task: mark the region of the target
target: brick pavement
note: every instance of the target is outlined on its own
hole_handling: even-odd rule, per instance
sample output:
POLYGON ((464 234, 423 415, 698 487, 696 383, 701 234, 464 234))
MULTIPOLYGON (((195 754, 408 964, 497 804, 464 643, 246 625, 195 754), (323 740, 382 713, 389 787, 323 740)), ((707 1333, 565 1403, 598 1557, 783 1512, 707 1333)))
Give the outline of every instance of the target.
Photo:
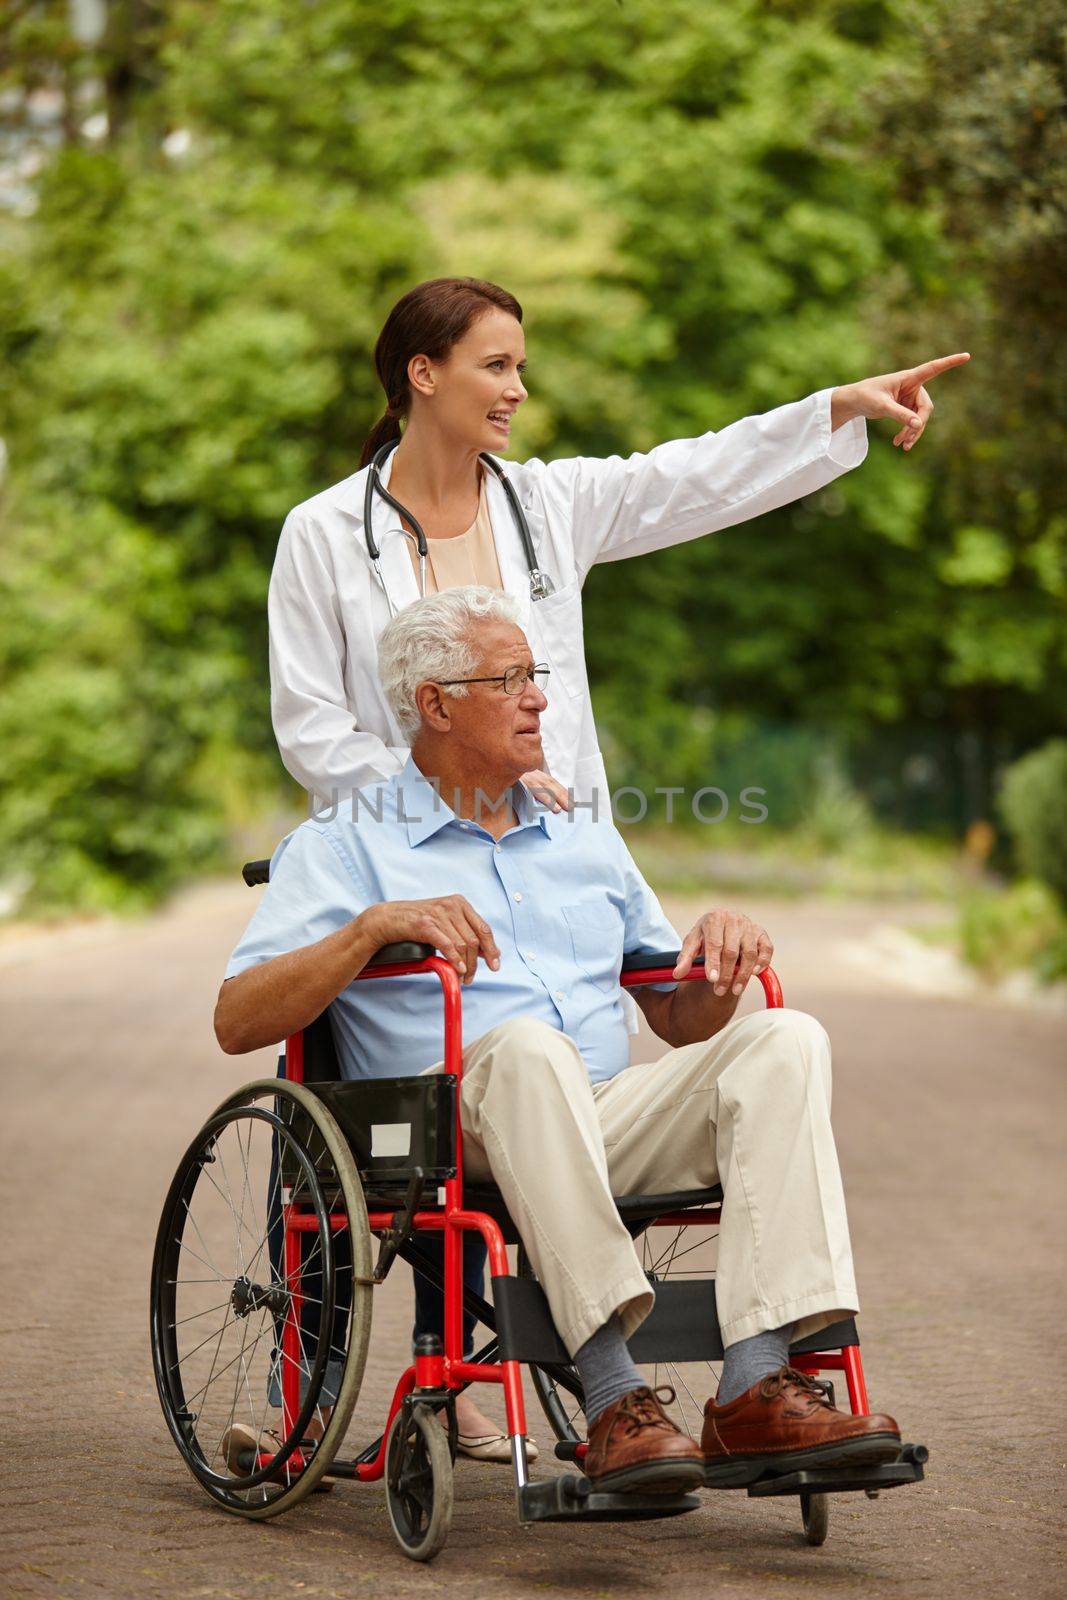
MULTIPOLYGON (((830 1541, 819 1551, 800 1543, 796 1501, 761 1503, 721 1493, 683 1520, 625 1526, 517 1529, 507 1471, 460 1463, 452 1539, 431 1567, 412 1566, 394 1547, 379 1486, 345 1486, 272 1523, 249 1526, 214 1509, 182 1467, 163 1428, 150 1370, 146 1283, 160 1199, 181 1148, 227 1089, 270 1068, 270 1054, 233 1062, 216 1050, 209 1019, 223 961, 250 909, 251 895, 227 884, 204 887, 149 922, 107 925, 0 950, 0 990, 5 1048, 3 1193, 8 1291, 0 1324, 3 1355, 3 1592, 21 1596, 405 1596, 629 1593, 681 1597, 893 1594, 922 1587, 933 1596, 1058 1596, 1063 1590, 1062 1500, 1065 1420, 1057 1361, 1064 1323, 1062 1268, 1064 1061, 1062 1019, 994 1006, 916 998, 833 964, 831 957, 867 920, 863 908, 758 907, 780 943, 776 960, 791 1003, 820 1015, 835 1044, 835 1113, 864 1305, 861 1323, 871 1395, 934 1451, 928 1482, 881 1498, 841 1497, 832 1504, 830 1541)), ((354 1430, 373 1428, 405 1343, 411 1294, 401 1271, 380 1291, 370 1365, 354 1430)), ((536 1434, 548 1437, 531 1401, 536 1434)))

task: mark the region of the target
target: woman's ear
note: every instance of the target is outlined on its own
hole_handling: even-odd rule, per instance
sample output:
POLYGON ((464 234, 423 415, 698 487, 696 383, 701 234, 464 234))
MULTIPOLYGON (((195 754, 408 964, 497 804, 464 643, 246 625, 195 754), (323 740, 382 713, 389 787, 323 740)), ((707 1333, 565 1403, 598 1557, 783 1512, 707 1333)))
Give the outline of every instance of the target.
POLYGON ((437 733, 447 732, 451 725, 452 718, 450 701, 439 685, 433 682, 426 682, 419 685, 415 694, 415 702, 418 709, 424 726, 437 733))
POLYGON ((424 354, 419 354, 412 358, 408 365, 407 377, 412 387, 422 394, 432 398, 435 385, 434 366, 424 354))

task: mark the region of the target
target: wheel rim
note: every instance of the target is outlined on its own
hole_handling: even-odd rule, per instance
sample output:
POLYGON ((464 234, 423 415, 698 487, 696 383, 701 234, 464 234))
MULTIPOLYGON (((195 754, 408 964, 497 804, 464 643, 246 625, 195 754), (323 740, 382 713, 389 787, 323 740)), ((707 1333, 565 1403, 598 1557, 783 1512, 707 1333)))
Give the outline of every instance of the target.
POLYGON ((434 1507, 434 1488, 433 1467, 423 1430, 413 1415, 406 1426, 401 1419, 395 1426, 391 1438, 387 1467, 390 1498, 398 1531, 407 1543, 418 1546, 425 1538, 432 1520, 434 1507))
POLYGON ((264 1507, 293 1489, 319 1445, 307 1437, 325 1432, 328 1415, 319 1397, 336 1340, 337 1264, 325 1190, 312 1159, 285 1116, 259 1105, 229 1105, 212 1118, 188 1150, 172 1184, 159 1229, 153 1275, 153 1348, 158 1386, 168 1424, 187 1465, 211 1493, 236 1509, 264 1507), (278 1247, 278 1202, 287 1203, 308 1227, 300 1236, 301 1261, 285 1263, 278 1247), (294 1359, 286 1344, 295 1348, 302 1404, 286 1430, 281 1405, 281 1374, 294 1359))
POLYGON ((386 1491, 391 1523, 403 1551, 414 1560, 428 1560, 442 1548, 447 1538, 452 1516, 452 1462, 447 1437, 431 1407, 404 1402, 390 1429, 386 1455, 386 1491))

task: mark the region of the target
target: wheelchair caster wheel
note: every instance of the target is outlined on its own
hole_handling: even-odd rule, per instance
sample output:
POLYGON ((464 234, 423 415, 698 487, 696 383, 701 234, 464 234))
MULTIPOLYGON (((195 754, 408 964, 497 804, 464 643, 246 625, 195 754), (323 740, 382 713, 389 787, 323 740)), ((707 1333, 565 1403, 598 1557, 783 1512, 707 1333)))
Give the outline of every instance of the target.
POLYGON ((450 1530, 453 1506, 453 1472, 448 1437, 431 1407, 405 1402, 397 1413, 388 1435, 385 1476, 388 1511, 392 1528, 403 1553, 415 1561, 429 1561, 444 1547, 450 1530))
POLYGON ((821 1546, 827 1538, 829 1522, 829 1500, 827 1495, 815 1493, 803 1493, 800 1497, 805 1540, 810 1546, 821 1546))

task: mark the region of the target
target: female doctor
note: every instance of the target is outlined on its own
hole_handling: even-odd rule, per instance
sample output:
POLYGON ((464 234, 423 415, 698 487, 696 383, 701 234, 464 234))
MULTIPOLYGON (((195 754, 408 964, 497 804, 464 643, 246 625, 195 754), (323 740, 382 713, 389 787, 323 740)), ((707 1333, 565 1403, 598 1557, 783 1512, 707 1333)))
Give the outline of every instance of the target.
MULTIPOLYGON (((912 450, 934 409, 923 383, 968 358, 965 353, 818 393, 694 438, 673 440, 627 457, 502 462, 515 412, 527 397, 522 309, 511 294, 488 281, 442 277, 418 284, 393 306, 375 346, 375 365, 388 405, 363 447, 359 471, 291 510, 282 531, 269 589, 270 663, 273 725, 284 765, 320 806, 347 808, 354 789, 370 787, 402 767, 409 751, 378 683, 376 656, 378 635, 391 616, 422 594, 472 582, 502 589, 516 598, 534 659, 551 667, 549 703, 541 722, 547 771, 526 774, 526 783, 558 808, 576 799, 610 815, 609 793, 592 712, 583 648, 581 587, 592 565, 642 555, 746 521, 813 493, 864 460, 867 450, 865 419, 888 417, 899 427, 893 444, 912 450)), ((457 1407, 462 1450, 483 1459, 509 1459, 506 1442, 464 1392, 457 1407)), ((417 1277, 417 1332, 441 1329, 441 1296, 417 1277)), ((467 1253, 465 1276, 472 1289, 481 1290, 484 1245, 467 1253)))

